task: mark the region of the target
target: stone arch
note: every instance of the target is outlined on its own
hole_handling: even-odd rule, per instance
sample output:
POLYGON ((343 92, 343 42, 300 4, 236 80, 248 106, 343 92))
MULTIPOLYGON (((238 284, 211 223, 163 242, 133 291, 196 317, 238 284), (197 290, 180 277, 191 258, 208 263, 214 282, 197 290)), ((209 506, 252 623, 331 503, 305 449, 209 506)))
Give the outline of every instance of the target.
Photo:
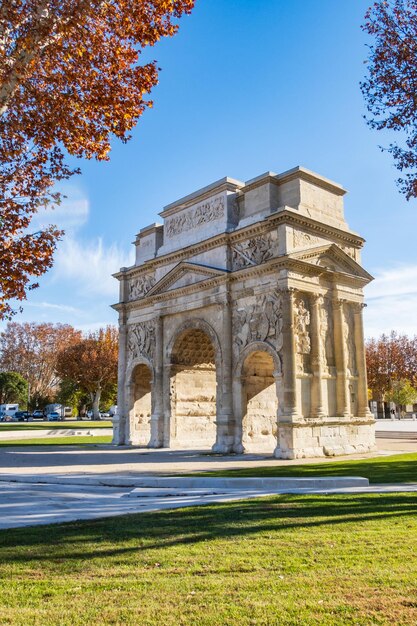
POLYGON ((234 388, 236 427, 236 437, 235 450, 239 452, 247 451, 274 452, 278 439, 278 414, 283 404, 282 369, 281 357, 271 345, 262 341, 256 341, 249 344, 240 354, 234 373, 234 388))
POLYGON ((199 318, 194 318, 187 320, 178 326, 166 347, 166 361, 170 364, 172 356, 172 352, 176 341, 181 334, 188 330, 198 329, 206 333, 210 337, 215 349, 215 357, 216 367, 221 368, 222 358, 222 352, 220 340, 214 328, 207 322, 199 318))
POLYGON ((128 426, 128 442, 133 445, 148 446, 151 439, 151 417, 153 412, 154 402, 153 392, 154 374, 154 370, 150 361, 145 357, 139 357, 130 364, 127 371, 127 392, 126 396, 127 404, 127 413, 129 417, 128 426))
POLYGON ((181 325, 176 331, 167 346, 167 360, 169 364, 170 394, 170 443, 178 447, 211 448, 216 439, 216 418, 218 411, 219 401, 218 392, 221 368, 221 348, 217 335, 210 325, 202 320, 189 320, 181 325))

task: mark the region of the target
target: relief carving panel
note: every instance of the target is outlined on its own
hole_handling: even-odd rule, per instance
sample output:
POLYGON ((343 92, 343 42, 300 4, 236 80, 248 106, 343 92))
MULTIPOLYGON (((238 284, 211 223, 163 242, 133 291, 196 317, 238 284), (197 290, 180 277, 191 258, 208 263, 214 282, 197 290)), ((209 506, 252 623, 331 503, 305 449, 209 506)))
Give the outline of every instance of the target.
POLYGON ((149 320, 147 321, 141 322, 128 326, 127 341, 128 357, 128 361, 131 361, 140 357, 143 356, 152 361, 154 356, 155 346, 155 336, 156 324, 155 320, 149 320))
POLYGON ((311 351, 310 330, 309 332, 310 320, 310 313, 303 298, 299 298, 294 303, 294 334, 297 370, 299 374, 309 371, 309 356, 311 351))
POLYGON ((208 200, 195 208, 179 214, 167 219, 164 227, 166 236, 171 238, 182 233, 196 228, 201 225, 218 219, 224 216, 225 208, 223 195, 208 200))
POLYGON ((280 296, 274 293, 262 296, 258 299, 256 303, 245 306, 242 304, 235 307, 233 311, 233 329, 234 341, 233 345, 235 356, 250 343, 256 341, 264 341, 269 343, 279 352, 282 348, 282 304, 280 296))
POLYGON ((235 245, 232 248, 232 269, 236 270, 253 265, 258 265, 268 260, 274 256, 275 252, 276 240, 273 236, 275 233, 270 232, 263 235, 257 236, 235 245))
POLYGON ((144 296, 155 284, 155 277, 152 275, 143 275, 136 278, 131 279, 128 284, 128 300, 132 301, 144 296))

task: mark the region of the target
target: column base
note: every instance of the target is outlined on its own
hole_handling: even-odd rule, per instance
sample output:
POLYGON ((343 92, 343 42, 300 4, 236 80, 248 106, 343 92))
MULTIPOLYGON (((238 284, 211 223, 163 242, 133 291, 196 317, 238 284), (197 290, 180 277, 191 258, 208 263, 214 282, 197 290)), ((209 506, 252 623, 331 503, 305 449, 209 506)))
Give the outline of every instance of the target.
POLYGON ((212 447, 211 449, 213 453, 222 454, 229 454, 233 452, 234 452, 234 448, 232 444, 219 442, 216 442, 212 447))

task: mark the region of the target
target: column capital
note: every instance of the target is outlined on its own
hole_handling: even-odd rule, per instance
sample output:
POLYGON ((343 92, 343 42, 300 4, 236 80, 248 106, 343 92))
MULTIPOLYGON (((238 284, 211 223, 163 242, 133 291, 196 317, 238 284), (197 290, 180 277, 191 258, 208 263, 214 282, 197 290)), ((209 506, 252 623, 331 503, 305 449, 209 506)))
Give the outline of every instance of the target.
POLYGON ((277 292, 282 295, 293 296, 298 290, 294 287, 285 287, 277 289, 277 292))
POLYGON ((364 303, 353 302, 352 305, 353 312, 356 314, 360 314, 367 305, 364 303))
POLYGON ((333 298, 332 302, 333 304, 334 309, 341 309, 346 302, 347 304, 347 300, 346 298, 342 298, 336 297, 338 298, 333 298))
POLYGON ((323 303, 324 299, 324 298, 323 294, 316 292, 314 292, 309 294, 310 299, 313 305, 314 304, 320 305, 323 303))

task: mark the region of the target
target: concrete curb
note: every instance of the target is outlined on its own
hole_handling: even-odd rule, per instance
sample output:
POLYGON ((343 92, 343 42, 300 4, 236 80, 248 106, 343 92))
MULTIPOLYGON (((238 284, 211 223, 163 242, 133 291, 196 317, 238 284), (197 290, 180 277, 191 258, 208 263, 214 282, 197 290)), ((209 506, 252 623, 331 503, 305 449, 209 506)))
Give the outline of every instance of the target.
POLYGON ((55 438, 78 436, 110 436, 114 433, 111 428, 71 429, 42 429, 30 430, 21 428, 21 430, 17 430, 0 432, 0 442, 4 440, 11 441, 16 440, 33 439, 50 437, 55 438))
POLYGON ((203 476, 199 477, 155 477, 151 476, 135 477, 112 476, 104 477, 95 477, 79 475, 43 475, 31 476, 4 474, 0 476, 0 481, 14 482, 94 486, 161 489, 176 489, 227 490, 272 491, 294 489, 322 490, 366 487, 370 485, 368 479, 363 477, 331 477, 297 478, 274 477, 260 478, 223 478, 203 476))

